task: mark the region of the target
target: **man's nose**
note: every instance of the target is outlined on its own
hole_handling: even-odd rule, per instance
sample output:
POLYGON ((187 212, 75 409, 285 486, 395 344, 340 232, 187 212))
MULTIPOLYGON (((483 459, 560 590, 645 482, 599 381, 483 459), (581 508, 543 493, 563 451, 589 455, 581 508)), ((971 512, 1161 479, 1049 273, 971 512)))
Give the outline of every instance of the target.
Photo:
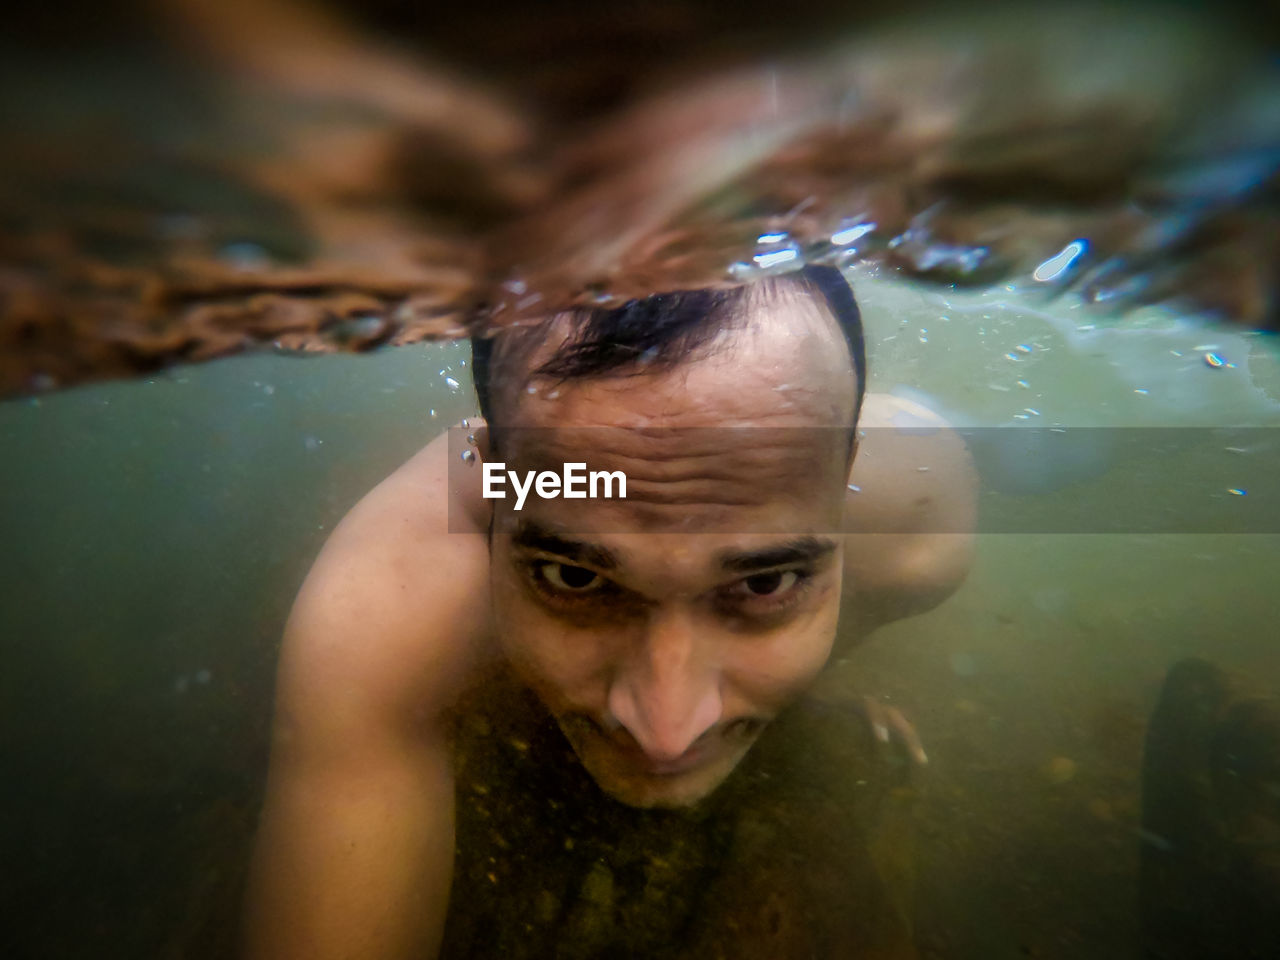
POLYGON ((659 762, 674 761, 680 757, 705 733, 719 721, 722 708, 717 671, 698 648, 695 626, 685 612, 659 612, 652 616, 642 637, 616 676, 609 693, 608 708, 613 717, 624 726, 650 758, 659 762))

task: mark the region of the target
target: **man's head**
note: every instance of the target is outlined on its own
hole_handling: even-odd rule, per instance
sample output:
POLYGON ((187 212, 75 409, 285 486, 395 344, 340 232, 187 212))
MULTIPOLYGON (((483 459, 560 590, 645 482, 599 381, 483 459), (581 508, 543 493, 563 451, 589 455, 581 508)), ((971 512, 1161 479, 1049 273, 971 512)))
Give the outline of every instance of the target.
POLYGON ((811 682, 827 661, 835 636, 842 568, 839 528, 863 383, 861 331, 852 297, 839 273, 813 269, 731 292, 698 291, 656 296, 613 310, 569 312, 476 351, 476 383, 491 432, 489 455, 520 469, 574 462, 627 474, 627 500, 530 499, 518 513, 508 501, 496 501, 491 538, 491 582, 498 635, 513 666, 540 696, 599 785, 617 799, 636 806, 680 806, 697 801, 723 782, 768 722, 811 682))

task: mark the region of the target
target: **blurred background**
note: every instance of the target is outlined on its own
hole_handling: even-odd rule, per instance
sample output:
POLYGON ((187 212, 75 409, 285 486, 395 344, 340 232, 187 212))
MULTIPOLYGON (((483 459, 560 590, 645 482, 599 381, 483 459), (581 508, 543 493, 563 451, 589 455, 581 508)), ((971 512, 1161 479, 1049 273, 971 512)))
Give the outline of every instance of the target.
POLYGON ((762 3, 617 5, 487 8, 484 17, 389 2, 347 6, 295 0, 141 0, 135 3, 25 11, 6 33, 0 99, 7 119, 0 161, 0 392, 30 393, 263 347, 286 351, 362 350, 458 335, 481 321, 498 326, 553 303, 602 301, 695 284, 739 282, 765 269, 792 269, 806 258, 879 263, 926 283, 972 285, 1031 275, 1049 295, 1073 288, 1104 312, 1169 301, 1257 329, 1276 326, 1278 103, 1273 21, 1243 5, 1058 6, 948 7, 819 3, 801 14, 762 3))

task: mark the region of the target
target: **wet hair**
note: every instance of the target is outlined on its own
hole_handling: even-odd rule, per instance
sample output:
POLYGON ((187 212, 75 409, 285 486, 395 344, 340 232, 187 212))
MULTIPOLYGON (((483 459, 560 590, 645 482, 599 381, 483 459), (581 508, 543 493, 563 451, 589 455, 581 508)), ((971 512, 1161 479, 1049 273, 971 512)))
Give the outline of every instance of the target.
MULTIPOLYGON (((554 354, 528 373, 526 377, 568 381, 675 367, 709 344, 725 327, 741 322, 753 287, 749 285, 725 290, 699 289, 657 294, 612 308, 579 308, 558 316, 568 317, 570 334, 554 354)), ((762 282, 777 287, 791 286, 816 296, 833 315, 846 341, 856 376, 856 398, 852 428, 857 423, 865 392, 866 370, 864 337, 859 309, 850 286, 836 267, 810 265, 795 273, 762 282)), ((521 367, 540 342, 544 325, 471 338, 473 378, 482 417, 495 425, 493 371, 508 372, 516 360, 521 367), (499 339, 513 337, 517 343, 502 344, 499 352, 499 339)))

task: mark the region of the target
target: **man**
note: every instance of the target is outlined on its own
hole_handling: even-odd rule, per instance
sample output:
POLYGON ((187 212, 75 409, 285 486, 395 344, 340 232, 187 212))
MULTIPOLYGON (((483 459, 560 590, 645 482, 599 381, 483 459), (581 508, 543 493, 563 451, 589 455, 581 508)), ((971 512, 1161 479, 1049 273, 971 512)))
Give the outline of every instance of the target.
MULTIPOLYGON (((540 711, 595 793, 570 823, 638 808, 634 823, 661 836, 703 821, 679 812, 712 809, 742 759, 822 672, 837 640, 849 645, 883 622, 933 606, 959 585, 970 556, 973 485, 961 442, 945 432, 930 439, 926 463, 887 430, 855 435, 855 424, 941 426, 929 412, 865 394, 861 326, 850 291, 836 270, 811 269, 729 292, 696 291, 652 297, 612 311, 573 311, 476 348, 475 376, 488 430, 476 436, 480 459, 527 466, 579 462, 626 474, 627 498, 497 500, 484 499, 480 461, 453 457, 440 437, 363 499, 334 532, 299 594, 286 631, 279 672, 275 742, 250 897, 249 952, 254 958, 431 957, 441 944, 454 869, 455 767, 459 743, 510 743, 513 763, 533 752, 532 775, 554 765, 555 746, 538 755, 511 717, 540 711)), ((620 950, 635 925, 610 933, 562 900, 560 888, 579 903, 608 903, 617 923, 618 871, 588 864, 586 875, 505 903, 528 906, 521 930, 541 923, 562 957, 620 950)), ((450 949, 474 955, 497 949, 455 916, 503 895, 505 877, 530 881, 558 850, 575 848, 575 833, 515 871, 464 868, 450 918, 450 949)), ((475 830, 459 819, 459 836, 490 840, 497 851, 545 839, 536 813, 512 813, 508 832, 483 808, 475 830)), ((724 906, 746 870, 718 886, 714 845, 694 857, 724 906)), ((669 933, 722 947, 721 931, 695 925, 702 907, 669 933)), ((646 854, 635 889, 642 900, 670 859, 646 854)), ((492 797, 495 788, 468 775, 467 796, 492 797)), ((625 842, 622 829, 595 859, 625 842)), ((551 799, 556 816, 577 801, 551 799)))

